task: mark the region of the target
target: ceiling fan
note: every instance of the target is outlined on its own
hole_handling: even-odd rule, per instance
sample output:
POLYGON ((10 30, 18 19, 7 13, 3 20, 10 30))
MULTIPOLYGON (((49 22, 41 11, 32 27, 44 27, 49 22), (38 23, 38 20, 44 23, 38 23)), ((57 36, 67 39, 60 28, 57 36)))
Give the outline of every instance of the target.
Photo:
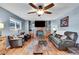
POLYGON ((45 13, 46 14, 51 14, 53 13, 47 10, 55 5, 52 3, 51 3, 48 5, 44 7, 42 6, 44 5, 39 5, 38 7, 33 4, 34 3, 30 3, 28 4, 36 10, 32 12, 28 12, 28 14, 37 13, 38 15, 39 16, 40 16, 45 13))

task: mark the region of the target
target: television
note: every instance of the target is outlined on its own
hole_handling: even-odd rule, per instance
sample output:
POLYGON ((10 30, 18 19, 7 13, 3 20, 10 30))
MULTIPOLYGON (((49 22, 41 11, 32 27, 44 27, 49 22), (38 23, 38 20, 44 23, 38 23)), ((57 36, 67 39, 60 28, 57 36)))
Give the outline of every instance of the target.
POLYGON ((45 21, 35 21, 35 27, 45 27, 45 21))

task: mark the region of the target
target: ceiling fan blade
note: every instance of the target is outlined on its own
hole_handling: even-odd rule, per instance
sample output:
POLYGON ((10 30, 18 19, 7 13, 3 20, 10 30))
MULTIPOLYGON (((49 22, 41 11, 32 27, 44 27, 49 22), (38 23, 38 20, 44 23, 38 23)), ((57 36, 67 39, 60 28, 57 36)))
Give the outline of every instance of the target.
POLYGON ((47 14, 52 14, 52 12, 47 11, 43 12, 47 14))
POLYGON ((36 9, 38 9, 37 6, 36 7, 33 3, 29 3, 29 5, 36 9))
POLYGON ((35 11, 34 12, 30 12, 27 14, 37 13, 35 11))
POLYGON ((46 10, 54 6, 54 4, 52 3, 50 4, 45 7, 44 6, 44 10, 46 10))

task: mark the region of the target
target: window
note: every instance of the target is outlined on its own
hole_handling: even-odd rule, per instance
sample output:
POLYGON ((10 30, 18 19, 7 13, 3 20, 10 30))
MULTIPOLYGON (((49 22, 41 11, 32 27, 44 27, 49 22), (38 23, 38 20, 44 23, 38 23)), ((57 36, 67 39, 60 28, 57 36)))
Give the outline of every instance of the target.
POLYGON ((15 29, 15 20, 14 22, 11 18, 10 21, 10 27, 11 29, 15 29))
POLYGON ((20 29, 21 31, 21 22, 16 22, 16 29, 20 29))
POLYGON ((21 30, 21 27, 22 23, 21 25, 22 22, 13 18, 10 18, 10 29, 21 30))

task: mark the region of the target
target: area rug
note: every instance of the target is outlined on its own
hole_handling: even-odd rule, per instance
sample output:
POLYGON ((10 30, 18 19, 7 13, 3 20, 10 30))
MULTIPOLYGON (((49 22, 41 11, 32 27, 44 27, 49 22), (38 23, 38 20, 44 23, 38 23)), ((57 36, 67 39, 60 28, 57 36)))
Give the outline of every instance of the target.
POLYGON ((33 40, 26 50, 30 53, 31 52, 32 52, 34 46, 38 44, 38 41, 37 40, 33 40))
MULTIPOLYGON (((29 46, 27 46, 29 47, 25 49, 27 54, 30 55, 34 54, 33 53, 34 48, 37 44, 38 46, 38 40, 33 40, 29 46)), ((47 50, 45 51, 54 50, 54 48, 51 48, 48 43, 48 41, 46 46, 42 45, 42 48, 44 51, 47 50)))

